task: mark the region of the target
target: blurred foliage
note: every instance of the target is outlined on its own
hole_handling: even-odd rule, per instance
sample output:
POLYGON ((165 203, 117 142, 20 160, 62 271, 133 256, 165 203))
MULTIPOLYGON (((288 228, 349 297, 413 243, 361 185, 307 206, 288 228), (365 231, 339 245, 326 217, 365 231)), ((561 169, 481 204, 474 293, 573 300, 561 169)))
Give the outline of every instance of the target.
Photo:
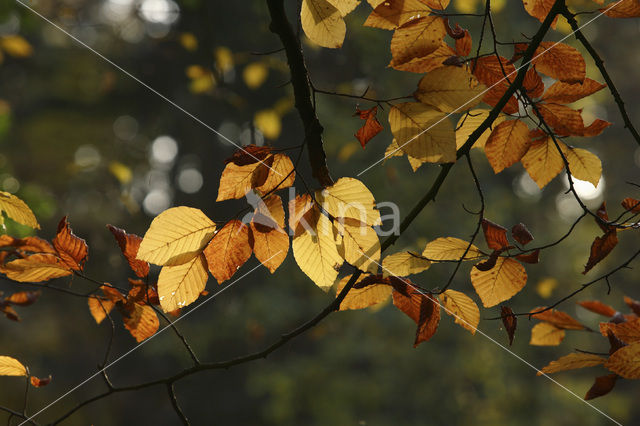
MULTIPOLYGON (((215 204, 218 178, 233 146, 123 73, 124 69, 233 141, 291 147, 303 143, 303 133, 293 103, 284 53, 260 54, 281 48, 278 39, 270 33, 268 13, 264 0, 236 2, 193 0, 132 1, 40 0, 32 6, 123 69, 117 69, 15 2, 0 4, 0 189, 17 194, 30 205, 42 225, 41 236, 50 238, 60 217, 68 215, 76 233, 89 241, 88 276, 125 286, 127 267, 104 224, 110 223, 141 235, 155 214, 172 205, 196 206, 218 221, 229 218, 247 204, 242 201, 215 204), (202 178, 202 185, 186 185, 181 177, 185 170, 196 170, 202 178)), ((482 335, 470 336, 446 317, 435 339, 413 350, 413 323, 393 309, 383 308, 375 312, 339 312, 265 361, 191 377, 177 384, 178 397, 193 423, 246 424, 423 424, 602 425, 601 416, 482 335)), ((324 294, 301 273, 290 256, 276 276, 259 271, 178 324, 203 359, 218 360, 259 349, 319 311, 333 296, 324 294)), ((110 333, 108 325, 95 326, 84 300, 52 291, 45 292, 36 306, 21 312, 22 323, 1 321, 0 352, 22 359, 38 376, 55 378, 48 387, 31 392, 30 407, 41 407, 93 373, 110 333)), ((330 51, 304 43, 307 65, 317 88, 385 98, 412 94, 419 77, 389 69, 388 33, 362 27, 369 8, 364 4, 347 19, 348 35, 342 50, 330 51)), ((541 243, 559 238, 577 213, 561 201, 565 188, 558 178, 539 194, 523 184, 523 170, 514 168, 495 176, 482 155, 473 155, 487 200, 486 217, 508 226, 524 221, 541 243)), ((566 294, 586 280, 580 273, 598 226, 584 220, 571 240, 546 252, 539 267, 529 267, 529 286, 512 301, 514 310, 530 309, 566 294)), ((323 126, 330 167, 334 176, 353 176, 383 155, 391 136, 387 126, 363 151, 353 135, 361 124, 352 114, 360 101, 317 94, 317 108, 323 126)), ((416 248, 441 235, 469 238, 476 220, 464 210, 479 205, 468 170, 462 165, 455 167, 436 203, 425 210, 394 248, 416 248)), ((637 181, 640 153, 625 132, 607 93, 601 91, 584 109, 616 124, 601 136, 585 143, 603 159, 606 192, 590 202, 592 207, 607 199, 612 205, 634 191, 625 181, 637 181)), ((638 22, 599 20, 584 31, 600 51, 626 100, 639 96, 636 76, 640 61, 638 22)), ((174 424, 174 415, 162 388, 110 397, 77 413, 66 424, 174 424)), ((379 201, 392 200, 406 213, 437 173, 437 166, 424 166, 414 174, 404 159, 390 159, 361 177, 379 201)), ((171 332, 163 333, 109 371, 118 385, 160 377, 188 364, 189 358, 171 332)), ((531 323, 522 318, 512 351, 538 367, 574 348, 599 351, 587 333, 573 332, 558 349, 528 346, 531 323)), ((524 13, 521 2, 492 1, 500 39, 511 41, 533 33, 537 22, 524 13)), ((640 422, 636 384, 621 382, 614 393, 594 403, 627 425, 640 422)), ((610 296, 601 285, 580 296, 596 296, 618 308, 638 277, 626 269, 614 277, 610 296)), ((51 419, 103 388, 97 378, 47 411, 40 419, 51 419)), ((6 378, 0 387, 0 403, 14 408, 22 405, 22 381, 6 378)), ((582 397, 591 384, 593 371, 557 375, 559 381, 582 397)), ((439 264, 415 279, 422 287, 436 287, 445 282, 452 268, 439 264)), ((627 256, 632 243, 623 235, 614 255, 591 273, 593 277, 627 256)), ((508 340, 499 322, 482 320, 479 328, 502 345, 508 340)), ((114 354, 122 354, 136 343, 118 326, 114 354)), ((561 308, 591 325, 598 318, 568 302, 561 308)), ((454 0, 458 12, 480 12, 482 1, 454 0)), ((482 18, 460 17, 458 22, 477 36, 482 18)), ((453 287, 470 291, 467 269, 462 269, 453 287)), ((79 291, 93 288, 76 278, 66 283, 79 291)), ((27 228, 6 224, 9 234, 25 235, 27 228)), ((640 106, 630 101, 631 118, 640 120, 640 106)), ((567 26, 561 21, 552 39, 562 38, 567 26)), ((596 9, 590 1, 574 1, 577 8, 596 9)), ((587 75, 602 80, 590 61, 587 75)), ((0 283, 4 292, 17 291, 15 284, 0 283)), ((310 176, 304 157, 300 164, 304 177, 310 176)))

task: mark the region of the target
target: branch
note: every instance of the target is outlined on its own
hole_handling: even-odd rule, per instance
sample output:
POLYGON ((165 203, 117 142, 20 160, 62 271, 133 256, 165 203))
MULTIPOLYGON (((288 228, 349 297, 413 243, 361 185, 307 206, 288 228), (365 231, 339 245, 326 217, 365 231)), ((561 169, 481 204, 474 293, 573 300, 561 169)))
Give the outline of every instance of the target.
POLYGON ((167 384, 167 389, 170 400, 175 411, 178 416, 183 424, 183 425, 188 426, 191 424, 184 414, 178 403, 173 384, 167 384))
POLYGON ((640 135, 634 126, 630 119, 621 96, 605 67, 604 62, 595 49, 590 43, 581 31, 574 14, 572 14, 564 4, 561 13, 568 21, 573 31, 576 38, 583 45, 594 61, 601 74, 605 80, 623 119, 625 126, 629 131, 637 143, 640 145, 640 135))
POLYGON ((291 75, 291 82, 294 91, 295 105, 304 126, 305 138, 308 149, 310 162, 313 176, 323 186, 329 186, 333 184, 326 162, 326 156, 324 151, 322 138, 323 128, 318 119, 312 100, 308 72, 304 60, 301 45, 287 18, 284 6, 284 0, 267 0, 268 6, 272 21, 269 29, 280 38, 284 46, 291 75))

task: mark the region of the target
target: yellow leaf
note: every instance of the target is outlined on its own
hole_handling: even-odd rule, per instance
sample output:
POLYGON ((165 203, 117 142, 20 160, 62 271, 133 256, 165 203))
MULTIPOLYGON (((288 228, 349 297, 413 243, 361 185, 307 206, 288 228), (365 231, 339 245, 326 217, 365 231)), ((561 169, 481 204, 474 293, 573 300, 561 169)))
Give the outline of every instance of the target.
POLYGON ((194 34, 192 33, 187 32, 180 34, 179 38, 181 46, 187 50, 192 52, 197 50, 198 46, 198 41, 194 34))
POLYGON ((379 239, 375 230, 371 227, 361 222, 350 219, 336 221, 336 226, 343 238, 344 258, 346 262, 362 271, 375 273, 377 272, 381 252, 379 239))
POLYGON ((340 179, 331 186, 324 189, 316 191, 316 200, 327 213, 336 218, 347 218, 360 221, 372 226, 381 225, 381 220, 379 211, 374 208, 375 200, 368 188, 360 181, 356 179, 344 177, 340 179))
POLYGON ((0 356, 0 376, 26 376, 27 372, 25 366, 21 364, 18 360, 7 356, 0 356))
POLYGON ((294 184, 296 175, 295 173, 294 166, 290 158, 284 154, 275 154, 265 159, 264 162, 269 167, 266 179, 258 186, 253 188, 263 194, 266 194, 274 190, 280 190, 291 186, 294 184))
POLYGON ((395 30, 391 42, 391 46, 392 60, 390 66, 394 67, 407 62, 415 58, 424 57, 437 50, 442 43, 443 39, 446 34, 446 25, 441 17, 435 16, 423 16, 419 18, 411 20, 395 30))
POLYGON ((111 173, 122 185, 126 185, 130 183, 133 177, 133 173, 131 169, 127 166, 122 163, 116 161, 112 161, 109 165, 109 170, 111 173))
POLYGON ((602 172, 602 167, 600 159, 594 154, 586 150, 578 148, 573 148, 562 144, 563 152, 568 163, 572 176, 578 179, 592 183, 596 188, 600 180, 602 172))
POLYGON ((287 255, 289 247, 289 235, 283 230, 285 217, 281 199, 278 195, 272 195, 260 203, 257 208, 250 226, 252 247, 257 259, 273 273, 285 259, 287 255))
MULTIPOLYGON (((399 147, 395 138, 394 137, 391 144, 387 148, 385 152, 385 158, 387 158, 405 155, 405 154, 399 147)), ((409 155, 406 155, 408 160, 414 172, 421 166, 424 162, 409 155)))
POLYGON ((457 261, 461 259, 468 247, 464 260, 469 260, 476 259, 482 256, 480 250, 474 245, 460 239, 452 237, 443 237, 432 241, 427 244, 422 254, 425 257, 433 261, 457 261))
POLYGON ((215 224, 199 209, 181 206, 165 210, 153 220, 140 245, 137 255, 137 259, 158 265, 165 265, 172 266, 184 264, 194 259, 199 255, 215 234, 215 224))
POLYGON ((257 112, 254 117, 254 123, 256 127, 261 131, 266 138, 271 139, 277 139, 281 133, 282 125, 280 116, 272 109, 266 109, 257 112))
POLYGON ((414 97, 421 102, 432 106, 443 112, 460 112, 465 111, 477 105, 482 99, 482 94, 485 86, 479 83, 477 79, 463 67, 451 66, 444 66, 427 73, 419 82, 417 91, 414 93, 414 97))
POLYGON ((455 135, 451 123, 444 113, 424 104, 417 103, 404 103, 393 106, 389 113, 389 121, 391 130, 401 150, 408 155, 424 162, 441 163, 455 162, 456 156, 455 135))
POLYGON ((455 318, 455 322, 471 332, 473 334, 475 334, 480 318, 480 314, 479 309, 475 302, 465 294, 461 292, 453 290, 446 290, 441 296, 444 309, 447 314, 452 316, 455 318))
POLYGON ((456 52, 451 47, 446 44, 442 44, 433 52, 425 56, 414 58, 401 64, 393 64, 393 68, 397 70, 418 73, 425 73, 444 66, 446 66, 442 63, 452 56, 456 56, 456 52))
POLYGON ((244 197, 251 189, 263 185, 267 178, 270 170, 264 162, 257 162, 245 165, 238 165, 233 162, 228 163, 223 171, 219 185, 218 195, 216 201, 221 201, 231 199, 239 199, 244 197))
POLYGON ((560 154, 551 138, 545 137, 544 139, 532 142, 530 147, 526 154, 522 157, 521 162, 529 175, 541 189, 560 173, 564 167, 564 163, 560 154))
POLYGON ((549 374, 569 370, 595 366, 605 363, 606 359, 597 355, 581 353, 572 353, 562 357, 557 360, 553 361, 536 373, 539 377, 542 373, 549 374))
POLYGON ((304 32, 309 39, 318 45, 329 48, 337 48, 341 47, 346 33, 346 25, 339 10, 327 0, 303 0, 300 13, 302 26, 304 32))
POLYGON ((523 266, 515 260, 510 258, 499 257, 494 267, 487 271, 481 271, 474 266, 471 271, 471 281, 484 306, 491 307, 509 299, 516 294, 526 285, 527 275, 523 266))
MULTIPOLYGON (((352 288, 341 303, 339 310, 353 310, 362 309, 385 302, 392 295, 392 287, 384 284, 373 284, 361 289, 352 288)), ((337 294, 339 294, 347 283, 351 278, 351 274, 341 279, 337 286, 337 294)), ((362 281, 367 275, 362 274, 356 282, 362 281)))
POLYGON ((627 379, 640 379, 640 341, 621 348, 614 352, 605 363, 604 366, 611 371, 627 379))
POLYGON ((405 277, 412 274, 416 274, 425 271, 431 266, 431 262, 418 255, 405 251, 386 256, 383 260, 382 265, 383 277, 394 276, 405 277))
POLYGON ((255 62, 246 66, 243 71, 243 79, 248 88, 252 89, 256 89, 260 87, 266 80, 268 76, 268 69, 267 65, 261 62, 255 62))
POLYGON ((528 126, 522 121, 517 119, 502 122, 495 127, 488 139, 484 147, 485 153, 493 169, 496 174, 509 167, 521 160, 528 150, 530 139, 528 126))
POLYGON ((123 323, 125 327, 136 340, 139 343, 154 335, 157 331, 159 327, 159 320, 156 313, 151 306, 135 303, 128 314, 123 316, 123 323))
POLYGON ((397 28, 412 20, 430 14, 430 9, 424 3, 419 0, 385 0, 377 2, 375 6, 372 3, 374 10, 365 21, 364 26, 372 27, 381 29, 392 30, 397 28))
POLYGON ((32 47, 23 37, 16 35, 12 35, 8 36, 0 37, 0 46, 5 52, 11 56, 23 58, 31 55, 33 51, 32 47))
MULTIPOLYGON (((460 149, 466 142, 471 134, 482 124, 489 114, 489 110, 483 109, 476 109, 468 112, 468 115, 463 115, 457 124, 455 133, 456 143, 456 149, 460 149)), ((505 120, 505 115, 499 115, 490 127, 484 131, 474 144, 472 148, 484 148, 485 144, 493 130, 499 124, 505 120)))
POLYGON ((41 229, 33 213, 26 203, 19 198, 7 192, 0 191, 0 211, 4 211, 7 216, 16 222, 30 227, 36 229, 41 229))
POLYGON ((554 278, 545 278, 539 282, 536 286, 536 291, 539 296, 546 299, 550 297, 553 291, 558 285, 558 281, 554 278))
POLYGON ((115 302, 101 297, 93 296, 88 298, 88 304, 90 312, 97 324, 100 324, 107 316, 111 312, 115 306, 115 302))
POLYGON ((531 335, 530 344, 537 346, 557 346, 561 343, 565 336, 565 331, 547 322, 541 322, 534 326, 531 331, 531 335))
POLYGON ((357 7, 361 0, 326 0, 341 12, 340 13, 343 17, 351 12, 357 7))
POLYGON ((229 48, 221 46, 215 49, 214 55, 217 68, 222 72, 226 72, 231 70, 234 66, 233 54, 229 48))
POLYGON ((186 263, 175 266, 164 266, 161 270, 158 279, 158 295, 162 309, 166 312, 171 312, 187 306, 196 300, 204 289, 208 278, 206 260, 201 253, 186 263))
POLYGON ((324 291, 328 291, 333 284, 338 274, 338 270, 343 262, 336 243, 337 230, 328 217, 320 213, 316 209, 312 209, 304 215, 305 222, 302 221, 297 225, 292 243, 294 257, 301 270, 324 291), (308 226, 303 226, 304 222, 308 226))
POLYGON ((26 258, 14 260, 5 264, 2 268, 2 272, 10 279, 21 282, 40 282, 71 275, 72 271, 60 261, 58 257, 50 254, 34 254, 26 258))

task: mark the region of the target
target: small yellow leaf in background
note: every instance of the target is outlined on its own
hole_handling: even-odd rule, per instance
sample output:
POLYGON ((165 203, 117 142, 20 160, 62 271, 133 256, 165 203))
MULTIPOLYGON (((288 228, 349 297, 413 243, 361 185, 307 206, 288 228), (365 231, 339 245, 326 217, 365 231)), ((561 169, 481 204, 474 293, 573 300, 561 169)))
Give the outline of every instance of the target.
POLYGON ((206 261, 203 254, 199 254, 191 260, 186 263, 175 266, 164 266, 159 274, 157 286, 160 305, 165 312, 171 312, 186 307, 197 299, 205 288, 208 276, 206 261))
POLYGON ((329 48, 338 48, 342 46, 346 32, 346 25, 339 9, 326 0, 303 0, 300 12, 302 27, 306 36, 315 43, 321 46, 329 48))
POLYGON ((191 65, 186 68, 185 73, 191 80, 189 87, 190 91, 195 94, 199 94, 208 92, 216 86, 216 82, 214 77, 211 71, 207 70, 199 65, 191 65))
POLYGON ((183 47, 185 49, 192 52, 198 49, 198 41, 194 34, 187 32, 183 32, 185 33, 180 34, 179 41, 180 39, 180 43, 183 47))
POLYGON ((481 95, 485 88, 468 70, 462 67, 452 66, 445 66, 436 69, 426 74, 419 82, 418 88, 414 94, 415 98, 421 102, 433 106, 443 112, 460 112, 465 111, 475 106, 480 103, 482 99, 481 95))
POLYGON ((0 211, 3 211, 8 217, 16 222, 30 227, 36 229, 41 229, 33 213, 26 203, 19 198, 7 192, 0 191, 0 211))
POLYGON ((640 379, 640 342, 637 342, 621 348, 614 352, 605 363, 606 368, 622 377, 629 379, 640 379))
POLYGON ((381 225, 381 220, 379 211, 374 208, 375 204, 375 199, 367 187, 359 180, 352 178, 345 177, 340 179, 331 186, 322 190, 316 191, 316 199, 325 211, 335 218, 348 218, 363 222, 371 226, 381 225))
POLYGON ((25 366, 21 364, 18 360, 7 356, 0 356, 0 376, 26 376, 27 372, 25 366))
POLYGON ((502 257, 498 257, 495 266, 487 271, 481 271, 474 266, 471 271, 471 281, 484 306, 489 307, 495 306, 504 301, 508 300, 516 294, 526 285, 527 277, 526 271, 522 265, 514 259, 502 257))
POLYGON ((431 266, 431 262, 418 255, 405 251, 386 256, 383 260, 382 265, 382 271, 384 277, 392 276, 405 277, 412 274, 416 274, 425 271, 431 266))
POLYGON ((530 344, 537 346, 557 346, 561 343, 565 336, 565 331, 547 322, 541 322, 534 326, 531 331, 531 335, 530 344))
POLYGON ((446 313, 455 318, 455 322, 471 332, 474 335, 480 320, 480 313, 477 304, 469 297, 465 294, 461 292, 453 290, 446 290, 441 296, 443 306, 446 313))
MULTIPOLYGON (((339 310, 353 310, 362 309, 385 302, 392 295, 392 287, 384 284, 373 284, 361 289, 353 288, 349 291, 347 295, 341 303, 339 310)), ((338 284, 336 292, 339 294, 352 276, 348 275, 341 279, 338 284)), ((361 281, 367 276, 363 274, 358 279, 356 283, 361 281)))
POLYGON ((572 353, 562 357, 557 360, 553 361, 537 373, 538 377, 544 373, 549 374, 569 370, 595 366, 605 363, 606 359, 598 355, 582 353, 572 353))
POLYGON ((127 166, 122 163, 116 161, 112 161, 109 165, 109 170, 114 177, 123 185, 130 183, 133 177, 133 173, 131 169, 127 166))
POLYGON ((268 76, 268 68, 266 64, 262 62, 255 62, 246 66, 243 71, 243 79, 248 88, 252 89, 256 89, 260 87, 266 80, 268 76))
POLYGON ((433 261, 456 261, 461 259, 467 250, 464 260, 469 260, 476 259, 482 256, 482 254, 476 246, 460 239, 452 237, 447 237, 445 238, 439 238, 427 244, 422 254, 425 257, 433 261))
POLYGON ((215 233, 215 224, 199 209, 181 206, 168 209, 158 215, 152 222, 143 239, 138 251, 137 258, 157 265, 180 265, 190 261, 198 256, 209 242, 215 233))
POLYGON ((222 72, 226 72, 230 70, 234 67, 234 63, 233 54, 229 48, 222 46, 216 48, 214 52, 214 56, 217 68, 222 72))
POLYGON ((263 134, 266 138, 271 139, 277 139, 281 133, 282 127, 281 119, 279 115, 275 110, 271 109, 265 109, 257 112, 254 116, 254 124, 263 134))
POLYGON ((33 49, 31 45, 22 37, 17 35, 8 36, 0 37, 0 46, 8 55, 21 58, 28 57, 33 53, 33 49))
POLYGON ((536 291, 539 296, 543 298, 549 298, 552 294, 553 290, 558 286, 558 282, 555 278, 546 278, 540 281, 536 286, 536 291))
POLYGON ((416 102, 409 102, 394 105, 389 112, 389 121, 390 127, 400 149, 408 155, 424 162, 443 163, 454 162, 456 158, 456 146, 454 129, 446 114, 430 106, 416 102))

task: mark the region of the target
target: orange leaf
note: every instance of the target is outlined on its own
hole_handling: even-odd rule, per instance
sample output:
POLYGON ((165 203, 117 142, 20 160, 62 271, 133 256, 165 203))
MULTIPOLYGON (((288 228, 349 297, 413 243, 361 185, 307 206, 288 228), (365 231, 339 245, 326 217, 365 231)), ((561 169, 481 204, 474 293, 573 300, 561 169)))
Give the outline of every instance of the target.
POLYGON ((516 259, 517 259, 522 262, 531 264, 535 264, 539 263, 539 256, 540 250, 538 249, 528 254, 522 254, 516 255, 516 259))
POLYGON ((595 265, 608 256, 618 243, 618 238, 615 230, 606 232, 602 237, 596 237, 591 247, 590 256, 583 272, 584 275, 595 266, 595 265))
POLYGON ((440 306, 436 299, 429 294, 424 294, 420 293, 408 286, 407 288, 409 296, 407 296, 396 290, 393 291, 393 301, 394 305, 412 319, 417 325, 416 336, 414 346, 415 348, 419 344, 428 340, 435 334, 440 320, 440 306))
POLYGON ((539 97, 543 94, 545 86, 540 76, 534 68, 529 68, 526 73, 523 82, 523 87, 528 95, 533 98, 539 97))
POLYGON ((543 94, 542 99, 549 103, 568 104, 576 101, 592 94, 606 87, 606 85, 598 83, 594 80, 587 78, 586 77, 582 83, 571 84, 559 81, 550 86, 543 94))
POLYGON ((134 234, 129 234, 124 230, 108 224, 107 227, 114 236, 123 254, 127 260, 132 270, 138 277, 143 278, 147 276, 149 272, 149 263, 144 261, 138 260, 137 257, 138 250, 142 241, 142 238, 134 234))
MULTIPOLYGON (((523 2, 525 9, 529 14, 537 19, 542 23, 551 10, 552 7, 555 2, 554 0, 523 0, 523 2)), ((556 16, 551 24, 554 29, 558 17, 556 16)))
POLYGON ((545 135, 542 139, 536 140, 532 137, 532 141, 528 151, 521 160, 522 163, 527 172, 541 189, 560 173, 564 167, 564 163, 562 157, 559 152, 552 139, 545 135))
POLYGON ((509 345, 511 346, 513 342, 514 337, 517 326, 517 317, 513 313, 512 309, 507 306, 501 306, 501 313, 502 321, 509 338, 509 345))
POLYGON ((529 130, 526 124, 520 120, 507 120, 497 125, 492 132, 487 141, 484 148, 487 158, 495 173, 498 173, 521 160, 528 150, 530 141, 529 136, 529 130))
POLYGON ((455 51, 458 56, 467 56, 470 54, 472 46, 472 40, 469 31, 465 29, 463 37, 455 40, 455 51))
POLYGON ((531 310, 532 316, 535 319, 548 322, 561 329, 581 330, 586 328, 583 325, 568 314, 564 312, 552 309, 536 314, 535 313, 543 310, 546 307, 538 307, 531 310))
POLYGON ((28 306, 36 302, 41 294, 41 291, 23 291, 14 293, 9 296, 5 297, 4 301, 12 305, 23 306, 28 306))
POLYGON ((622 202, 621 204, 623 208, 627 211, 629 211, 635 213, 640 213, 640 200, 639 200, 632 198, 625 198, 622 202))
POLYGON ((586 400, 590 400, 607 394, 614 388, 616 381, 619 376, 616 374, 610 374, 605 376, 600 376, 596 378, 594 383, 587 393, 584 398, 586 400))
POLYGON ((507 229, 486 219, 482 219, 482 226, 485 238, 489 247, 492 249, 497 250, 503 249, 509 246, 507 238, 507 229))
POLYGON ((115 302, 102 297, 93 296, 88 298, 88 303, 90 312, 97 324, 100 324, 107 316, 112 310, 115 306, 115 302))
POLYGON ((610 17, 615 18, 627 18, 640 17, 640 3, 636 0, 621 0, 614 3, 609 4, 606 8, 600 9, 600 11, 610 17))
POLYGON ((611 323, 613 322, 600 323, 600 330, 603 336, 607 336, 609 330, 619 339, 625 343, 630 344, 640 341, 640 318, 637 317, 627 321, 619 323, 611 323))
POLYGON ((635 300, 630 298, 626 296, 624 296, 624 302, 631 308, 635 315, 636 315, 640 316, 640 301, 635 300))
POLYGON ((446 44, 442 44, 433 52, 425 56, 414 58, 402 64, 395 64, 394 67, 396 70, 416 73, 426 73, 449 64, 445 62, 451 58, 457 58, 456 53, 453 49, 446 44))
MULTIPOLYGON (((485 94, 482 101, 494 107, 502 97, 515 77, 515 67, 506 58, 493 56, 485 56, 477 59, 471 66, 474 74, 480 82, 486 85, 489 90, 485 94)), ((517 113, 519 109, 517 99, 513 95, 502 111, 508 114, 513 114, 517 113)))
POLYGON ((272 227, 253 222, 249 225, 251 231, 249 240, 256 258, 273 273, 286 258, 289 248, 289 237, 285 231, 279 227, 272 227))
POLYGON ((356 107, 356 112, 354 115, 361 117, 359 118, 366 121, 357 132, 355 136, 359 141, 363 149, 364 149, 367 143, 376 135, 384 129, 376 118, 377 110, 377 105, 367 110, 361 110, 356 107))
MULTIPOLYGON (((531 62, 535 66, 537 71, 548 76, 561 81, 569 83, 580 83, 584 81, 586 74, 586 65, 584 60, 579 51, 572 47, 563 43, 549 42, 542 42, 536 51, 531 62)), ((523 47, 516 45, 516 50, 523 47)))
POLYGON ((423 0, 430 8, 438 10, 443 10, 449 5, 450 1, 451 0, 423 0))
POLYGON ((446 25, 441 17, 433 16, 423 16, 406 23, 397 29, 395 31, 391 41, 391 47, 392 59, 390 66, 395 68, 398 65, 403 64, 415 58, 421 58, 437 50, 446 34, 446 25))
POLYGON ((249 258, 252 252, 249 242, 249 228, 239 220, 232 220, 226 223, 223 228, 219 230, 208 245, 203 252, 207 260, 208 268, 219 284, 231 278, 235 273, 249 258))
POLYGON ((546 366, 536 373, 538 375, 555 373, 557 372, 583 368, 597 366, 603 364, 607 359, 594 354, 578 353, 571 353, 551 362, 546 366))
POLYGON ((47 385, 51 382, 53 376, 49 375, 49 377, 41 379, 37 378, 36 376, 32 376, 30 377, 30 381, 31 385, 37 388, 43 387, 47 385))
POLYGON ((84 239, 82 239, 74 235, 68 222, 66 215, 58 224, 57 234, 53 241, 53 245, 60 257, 63 263, 73 270, 82 270, 84 262, 85 262, 88 256, 88 247, 84 239))
POLYGON ((611 355, 605 364, 605 368, 606 368, 622 377, 629 379, 640 379, 640 342, 637 342, 619 349, 611 355))
POLYGON ((264 162, 264 167, 268 168, 267 175, 263 182, 255 181, 253 188, 263 194, 267 194, 277 190, 283 189, 292 186, 295 181, 295 171, 293 163, 287 155, 278 153, 267 158, 264 162))
POLYGON ((136 340, 139 343, 154 335, 157 331, 159 327, 159 321, 157 315, 152 307, 141 305, 137 303, 133 303, 132 306, 128 306, 118 305, 119 310, 123 317, 123 322, 125 327, 136 340))
POLYGON ((585 128, 580 112, 564 105, 554 104, 540 103, 536 104, 539 115, 554 131, 558 136, 570 136, 568 135, 580 136, 584 134, 585 128))
POLYGON ((21 282, 40 282, 73 274, 71 269, 66 265, 56 256, 49 254, 34 254, 22 259, 16 259, 4 265, 2 272, 10 279, 21 282))
POLYGON ((604 316, 611 317, 616 314, 616 310, 610 306, 603 303, 597 300, 591 301, 581 301, 577 303, 584 308, 590 311, 604 316))

